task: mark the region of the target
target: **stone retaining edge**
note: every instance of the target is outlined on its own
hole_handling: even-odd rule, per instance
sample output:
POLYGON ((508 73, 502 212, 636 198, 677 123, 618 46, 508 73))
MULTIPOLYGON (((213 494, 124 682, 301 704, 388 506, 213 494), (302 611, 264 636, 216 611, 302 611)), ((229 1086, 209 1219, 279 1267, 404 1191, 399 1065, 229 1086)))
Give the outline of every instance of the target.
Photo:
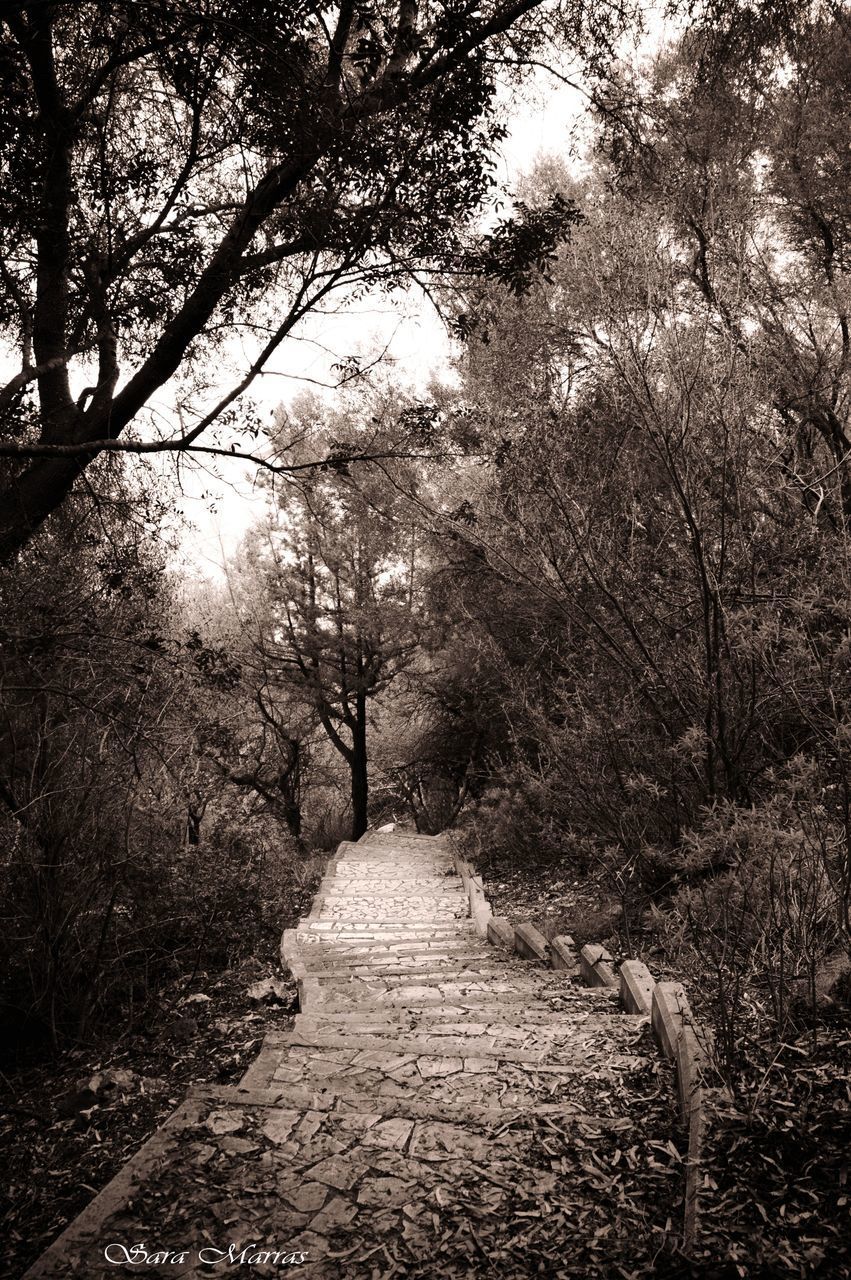
POLYGON ((538 929, 530 923, 522 923, 514 928, 514 946, 517 953, 527 959, 536 959, 550 967, 550 944, 538 929))
POLYGON ((492 909, 485 895, 482 881, 467 861, 453 848, 453 855, 456 871, 462 880, 468 899, 468 909, 477 933, 482 937, 489 938, 489 923, 492 918, 492 909))
POLYGON ((674 1062, 679 1113, 688 1133, 683 1218, 683 1245, 686 1255, 693 1251, 699 1231, 699 1194, 703 1148, 709 1120, 710 1070, 707 1052, 708 1034, 695 1023, 682 983, 655 981, 646 965, 638 960, 625 960, 615 973, 613 957, 602 945, 585 945, 577 957, 574 939, 563 934, 549 942, 532 923, 524 922, 514 927, 506 917, 494 917, 480 877, 452 844, 455 867, 467 893, 469 910, 477 929, 491 944, 511 949, 527 960, 537 960, 553 969, 576 971, 588 987, 618 989, 618 1001, 625 1012, 649 1016, 654 1036, 663 1056, 674 1062))
POLYGON ((579 956, 579 964, 580 976, 588 987, 606 987, 615 988, 619 986, 619 982, 613 968, 614 961, 612 956, 603 946, 595 944, 588 944, 581 949, 579 956))
POLYGON ((712 1099, 720 1092, 710 1085, 711 1069, 707 1050, 709 1034, 695 1021, 682 984, 678 982, 658 982, 653 987, 651 1017, 654 1034, 664 1055, 675 1063, 678 1102, 681 1118, 688 1131, 683 1232, 685 1253, 692 1252, 699 1230, 701 1171, 704 1143, 709 1123, 712 1099))

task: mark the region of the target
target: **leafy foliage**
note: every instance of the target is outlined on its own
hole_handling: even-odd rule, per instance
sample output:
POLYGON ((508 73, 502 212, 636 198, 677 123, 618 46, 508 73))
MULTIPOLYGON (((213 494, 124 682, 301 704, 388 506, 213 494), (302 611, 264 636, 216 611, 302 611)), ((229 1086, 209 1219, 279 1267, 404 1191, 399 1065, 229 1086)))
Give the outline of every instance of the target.
POLYGON ((761 1034, 781 1040, 841 1002, 849 949, 848 704, 846 539, 849 507, 846 215, 838 107, 849 50, 845 25, 817 16, 777 48, 768 40, 759 78, 736 73, 712 78, 694 55, 700 32, 661 54, 641 85, 625 73, 620 113, 609 111, 595 170, 581 185, 551 161, 540 168, 531 196, 545 209, 560 191, 577 201, 584 217, 545 274, 519 299, 493 285, 473 286, 462 304, 464 403, 477 420, 489 464, 452 493, 456 517, 445 535, 447 562, 475 625, 466 662, 487 641, 502 705, 505 735, 478 780, 480 843, 501 855, 526 850, 606 875, 630 938, 649 928, 664 938, 677 971, 701 974, 718 1027, 718 1052, 730 1081, 742 1068, 754 1010, 761 1034))
MULTIPOLYGON (((0 264, 4 286, 0 324, 20 367, 0 393, 0 453, 10 459, 0 487, 0 555, 10 559, 66 497, 92 459, 105 450, 230 452, 219 437, 199 438, 218 421, 226 428, 231 407, 301 320, 333 292, 403 284, 414 272, 454 266, 470 247, 470 221, 493 186, 490 152, 504 131, 494 112, 496 69, 508 49, 519 71, 562 42, 597 58, 622 20, 604 5, 592 18, 570 0, 536 13, 540 0, 469 5, 362 0, 333 12, 311 0, 197 0, 50 4, 20 1, 5 6, 0 27, 0 66, 9 89, 0 107, 0 150, 9 179, 0 198, 0 264), (237 337, 255 341, 253 351, 226 389, 206 386, 214 358, 227 370, 237 337), (155 432, 146 406, 166 386, 174 395, 179 431, 155 432)), ((476 265, 523 283, 532 263, 544 261, 562 234, 563 209, 536 215, 514 236, 500 231, 476 265)))

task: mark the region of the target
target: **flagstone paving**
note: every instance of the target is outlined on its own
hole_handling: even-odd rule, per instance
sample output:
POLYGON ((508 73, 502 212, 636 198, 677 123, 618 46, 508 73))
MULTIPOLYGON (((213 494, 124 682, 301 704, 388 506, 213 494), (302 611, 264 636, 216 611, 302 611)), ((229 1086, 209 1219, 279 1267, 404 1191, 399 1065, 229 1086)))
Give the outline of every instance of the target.
POLYGON ((586 990, 570 972, 551 972, 488 945, 474 931, 447 841, 393 833, 339 846, 308 918, 283 936, 282 956, 299 981, 301 1009, 290 1032, 270 1035, 239 1088, 197 1087, 167 1123, 34 1267, 28 1276, 178 1276, 299 1274, 325 1280, 484 1275, 572 1277, 632 1273, 626 1260, 649 1259, 664 1246, 680 1188, 671 1084, 643 1017, 623 1014, 607 992, 586 990))

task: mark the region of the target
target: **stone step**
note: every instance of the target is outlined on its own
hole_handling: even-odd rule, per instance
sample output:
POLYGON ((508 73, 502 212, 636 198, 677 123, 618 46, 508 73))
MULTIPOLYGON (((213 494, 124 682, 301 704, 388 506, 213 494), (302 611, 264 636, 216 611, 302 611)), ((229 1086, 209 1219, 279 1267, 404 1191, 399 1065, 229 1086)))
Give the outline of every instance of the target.
MULTIPOLYGON (((480 1001, 474 1008, 441 1004, 422 1007, 399 1005, 381 1008, 360 1007, 354 1010, 330 1012, 323 1010, 320 1017, 324 1025, 343 1027, 359 1023, 392 1028, 417 1024, 438 1026, 455 1025, 466 1029, 492 1023, 510 1026, 553 1026, 567 1020, 573 1025, 583 1025, 585 1020, 604 1019, 606 1023, 611 1020, 634 1019, 636 1027, 648 1021, 647 1015, 624 1014, 612 1001, 582 1002, 580 991, 574 1000, 559 998, 560 1010, 555 1014, 551 1005, 540 1001, 516 1004, 497 1001, 480 1001)), ((298 1017, 312 1018, 311 1014, 303 1012, 298 1017)))
POLYGON ((454 855, 446 844, 423 845, 406 847, 375 843, 346 851, 344 862, 351 867, 365 861, 381 862, 397 870, 408 867, 420 873, 431 865, 438 865, 454 869, 454 855))
POLYGON ((347 896, 342 896, 339 900, 330 902, 326 899, 316 899, 321 905, 321 916, 313 917, 332 920, 344 918, 356 921, 361 914, 370 923, 386 922, 403 924, 416 913, 418 919, 426 918, 438 926, 452 927, 452 922, 467 918, 467 904, 465 899, 443 905, 430 906, 421 903, 411 902, 407 904, 395 903, 384 906, 376 899, 360 903, 347 896))
POLYGON ((463 923, 461 928, 456 927, 435 932, 439 937, 431 937, 429 933, 413 933, 404 938, 382 937, 364 941, 354 941, 345 934, 327 934, 319 929, 287 929, 287 935, 300 945, 311 946, 346 947, 352 951, 361 951, 365 955, 371 955, 382 950, 392 952, 409 952, 413 955, 438 948, 475 947, 492 955, 495 949, 467 925, 463 923))
POLYGON ((294 1019, 293 1031, 299 1038, 332 1034, 339 1036, 368 1034, 391 1039, 407 1034, 451 1044, 454 1052, 466 1045, 478 1053, 488 1046, 542 1048, 548 1045, 570 1045, 574 1052, 582 1052, 590 1037, 606 1046, 642 1044, 642 1052, 650 1051, 649 1020, 645 1015, 625 1015, 615 1019, 593 1014, 561 1020, 556 1025, 551 1021, 517 1021, 425 1018, 391 1022, 380 1019, 336 1021, 326 1017, 317 1018, 303 1012, 294 1019))
MULTIPOLYGON (((415 1013, 431 1008, 453 1010, 458 1017, 468 1017, 470 1013, 494 1005, 493 996, 486 992, 441 992, 438 988, 402 989, 394 992, 372 993, 368 1000, 362 996, 356 999, 337 993, 325 993, 308 988, 312 980, 308 978, 304 982, 306 1001, 305 1010, 323 1015, 346 1011, 359 1012, 367 1016, 382 1010, 404 1010, 415 1013)), ((500 1003, 506 1006, 513 1006, 518 1010, 531 1008, 545 1010, 548 1006, 543 1002, 530 1004, 531 998, 528 993, 511 991, 500 996, 500 1003)))
POLYGON ((357 891, 387 892, 401 894, 409 887, 413 895, 435 896, 444 893, 464 892, 463 883, 454 873, 437 868, 423 868, 417 872, 401 870, 396 871, 383 867, 354 869, 341 863, 327 870, 320 883, 345 887, 357 891))
MULTIPOLYGON (((408 922, 422 923, 425 913, 423 908, 415 905, 411 907, 410 915, 405 915, 401 907, 383 911, 373 903, 365 904, 361 907, 348 901, 338 907, 321 906, 321 919, 331 922, 340 922, 373 926, 380 923, 403 926, 408 922)), ((447 925, 454 920, 462 920, 467 917, 466 905, 460 905, 455 909, 441 909, 428 912, 428 921, 438 925, 447 925)))
POLYGON ((297 930, 287 931, 288 942, 295 947, 316 953, 326 949, 328 954, 352 954, 366 959, 401 956, 414 959, 435 952, 446 954, 462 954, 467 951, 490 955, 494 960, 504 960, 513 953, 494 948, 480 935, 467 928, 468 921, 462 919, 459 923, 461 927, 433 934, 388 934, 354 938, 349 934, 297 930))
POLYGON ((468 922, 460 921, 460 927, 445 931, 436 929, 431 932, 409 932, 396 928, 391 932, 365 931, 310 931, 304 928, 287 932, 288 941, 300 950, 334 948, 339 954, 360 953, 366 956, 376 954, 383 950, 392 955, 392 947, 411 954, 422 953, 447 947, 454 949, 469 947, 482 950, 482 939, 471 929, 466 928, 468 922))
POLYGON ((334 871, 322 879, 321 884, 322 891, 345 891, 364 896, 384 896, 404 898, 406 890, 409 886, 411 896, 432 900, 445 896, 460 896, 465 892, 461 881, 457 878, 437 874, 418 884, 411 883, 407 876, 397 881, 390 881, 380 872, 355 878, 345 877, 334 871))
POLYGON ((415 953, 382 951, 368 955, 330 948, 300 948, 296 950, 288 946, 287 955, 302 964, 305 968, 343 973, 361 969, 378 974, 394 968, 403 974, 436 967, 442 969, 448 964, 455 964, 467 967, 478 964, 485 965, 496 963, 493 954, 475 950, 471 947, 457 948, 450 951, 444 948, 425 950, 415 953))
POLYGON ((297 931, 287 931, 287 938, 300 949, 326 947, 363 949, 365 954, 374 953, 378 948, 403 947, 437 948, 444 944, 456 947, 471 946, 481 949, 482 939, 471 926, 470 922, 462 920, 448 930, 435 927, 431 931, 415 930, 408 931, 396 925, 392 930, 381 930, 373 928, 349 928, 338 931, 329 929, 313 930, 307 927, 311 922, 301 922, 297 931))
POLYGON ((330 883, 345 884, 349 887, 359 887, 378 892, 402 892, 410 887, 412 893, 423 893, 427 896, 442 892, 447 893, 463 892, 463 884, 453 872, 442 873, 434 869, 394 870, 387 867, 376 868, 372 873, 365 869, 349 867, 344 863, 338 863, 336 867, 329 869, 324 878, 330 883))
POLYGON ((346 867, 341 864, 328 869, 320 882, 321 885, 350 887, 354 891, 371 891, 379 892, 386 888, 400 892, 409 885, 413 893, 433 894, 442 891, 453 892, 463 888, 463 882, 455 874, 451 863, 418 866, 417 870, 396 864, 346 867))
POLYGON ((541 1103, 565 1105, 602 1114, 620 1114, 634 1090, 634 1081, 647 1073, 648 1060, 644 1055, 619 1052, 615 1049, 581 1059, 558 1060, 558 1054, 514 1049, 483 1051, 470 1047, 453 1054, 438 1042, 407 1037, 391 1040, 373 1036, 327 1036, 305 1037, 321 1042, 299 1045, 295 1034, 275 1060, 271 1052, 264 1056, 269 1088, 279 1085, 354 1091, 380 1109, 381 1100, 390 1097, 427 1104, 441 1104, 490 1106, 533 1113, 541 1103))
POLYGON ((312 956, 325 957, 328 962, 377 963, 395 962, 399 961, 417 963, 430 956, 453 956, 490 957, 496 961, 501 958, 491 945, 467 935, 460 938, 449 938, 417 942, 375 942, 357 945, 343 941, 318 939, 315 935, 308 935, 308 941, 301 935, 290 935, 290 940, 306 959, 312 956))
POLYGON ((629 1066, 638 1058, 650 1059, 655 1055, 648 1023, 643 1028, 625 1027, 618 1036, 608 1027, 606 1035, 576 1032, 570 1027, 563 1034, 535 1035, 533 1030, 517 1040, 486 1032, 471 1038, 454 1034, 438 1035, 427 1029, 400 1030, 392 1035, 351 1030, 343 1032, 335 1028, 324 1029, 311 1020, 299 1023, 298 1018, 292 1030, 269 1038, 283 1056, 296 1046, 341 1051, 371 1051, 445 1057, 489 1057, 499 1061, 568 1067, 592 1065, 597 1058, 623 1058, 629 1066))
MULTIPOLYGON (((332 1009, 317 1001, 311 1002, 308 993, 308 1001, 301 1011, 310 1018, 320 1018, 330 1026, 347 1025, 361 1019, 365 1024, 410 1025, 453 1020, 474 1025, 484 1022, 504 1022, 510 1025, 539 1021, 543 1025, 553 1020, 553 1009, 544 1002, 501 1002, 469 1000, 465 1003, 434 1001, 430 1003, 377 1003, 332 1009)), ((571 1011, 567 1006, 560 1016, 571 1011)))
POLYGON ((317 952, 332 948, 339 954, 357 953, 358 948, 363 955, 376 954, 382 949, 391 954, 390 948, 396 946, 403 948, 439 949, 443 945, 459 948, 468 947, 481 948, 481 938, 471 929, 467 929, 467 921, 460 921, 461 928, 450 932, 410 933, 397 929, 390 933, 368 932, 335 932, 323 931, 309 932, 300 928, 297 935, 288 932, 288 940, 294 954, 301 954, 308 950, 317 952), (295 944, 295 935, 299 940, 295 944))
POLYGON ((409 870, 415 878, 423 878, 429 871, 438 876, 448 876, 454 873, 454 858, 444 850, 411 851, 374 848, 360 852, 349 850, 328 865, 328 874, 333 873, 343 867, 347 873, 358 874, 368 871, 397 877, 409 870))
POLYGON ((473 971, 480 973, 504 974, 506 968, 497 966, 492 959, 479 955, 468 955, 449 956, 437 954, 426 959, 418 957, 416 962, 397 959, 375 960, 367 964, 362 959, 336 958, 308 953, 299 957, 306 972, 316 977, 363 980, 372 977, 379 979, 385 976, 398 980, 427 973, 435 975, 459 974, 473 971))
MULTIPOLYGON (((543 1098, 555 1105, 587 1110, 588 1100, 602 1080, 611 1081, 645 1071, 647 1060, 642 1054, 611 1051, 602 1062, 540 1061, 546 1055, 540 1051, 472 1044, 454 1046, 443 1039, 412 1035, 391 1038, 381 1035, 324 1035, 310 1031, 295 1037, 306 1044, 282 1044, 274 1033, 268 1036, 260 1053, 242 1079, 242 1086, 254 1088, 299 1088, 334 1092, 354 1098, 374 1100, 377 1096, 416 1098, 432 1107, 453 1097, 456 1105, 511 1106, 519 1110, 536 1108, 543 1098)), ((604 1111, 618 1095, 609 1083, 604 1111)))
POLYGON ((360 921, 330 920, 308 917, 298 922, 297 932, 313 934, 318 936, 337 935, 346 938, 369 940, 409 940, 450 937, 458 937, 465 931, 472 936, 476 936, 472 922, 460 921, 454 925, 437 924, 429 920, 414 920, 401 922, 377 921, 371 924, 360 921))
POLYGON ((419 866, 415 868, 393 868, 382 865, 371 868, 361 866, 355 867, 344 862, 340 862, 327 870, 323 879, 329 881, 379 890, 395 887, 400 890, 409 885, 413 893, 422 892, 456 891, 464 885, 450 868, 419 866))
POLYGON ((381 971, 367 977, 331 973, 328 977, 312 975, 315 988, 327 996, 345 992, 347 996, 363 995, 364 1000, 416 991, 417 999, 422 994, 447 996, 477 994, 502 998, 533 996, 543 992, 556 993, 564 983, 564 975, 559 975, 561 981, 550 984, 544 980, 554 975, 529 964, 521 968, 516 969, 463 966, 457 973, 450 970, 425 968, 396 974, 381 971))
POLYGON ((303 958, 306 973, 318 978, 360 979, 390 977, 396 979, 427 973, 433 976, 440 974, 452 974, 457 976, 471 972, 500 974, 505 972, 504 966, 500 966, 487 956, 477 955, 456 957, 436 955, 430 956, 425 964, 421 961, 406 963, 398 960, 374 961, 370 964, 342 959, 334 960, 325 956, 308 955, 303 958))
POLYGON ((400 850, 414 850, 418 855, 422 851, 427 855, 430 850, 446 850, 449 846, 448 841, 442 836, 429 836, 416 833, 406 833, 399 835, 370 833, 367 838, 363 838, 355 844, 349 844, 349 852, 354 854, 378 849, 387 848, 394 852, 400 850))
POLYGON ((506 965, 491 956, 458 957, 434 955, 415 963, 400 963, 396 961, 369 964, 346 962, 328 963, 327 957, 308 954, 302 959, 307 973, 323 981, 334 981, 356 983, 373 980, 400 983, 415 979, 442 980, 448 976, 458 981, 489 976, 502 976, 506 974, 506 965))
POLYGON ((333 880, 318 891, 317 897, 326 900, 361 900, 369 902, 398 904, 404 907, 413 902, 429 906, 452 904, 465 899, 466 895, 458 886, 433 890, 413 889, 407 894, 400 888, 394 889, 380 886, 341 884, 338 880, 333 880))
POLYGON ((434 864, 427 866, 418 866, 416 870, 392 864, 362 864, 356 867, 339 864, 328 867, 320 882, 324 885, 343 885, 356 889, 381 891, 395 888, 400 890, 409 885, 412 892, 434 893, 442 891, 453 892, 463 888, 463 882, 455 875, 451 864, 434 864))
MULTIPOLYGON (((480 985, 488 982, 495 995, 512 988, 530 993, 545 992, 549 995, 565 990, 585 990, 576 983, 572 974, 566 971, 551 970, 533 961, 528 961, 510 954, 503 957, 497 952, 492 952, 490 961, 484 961, 480 985)), ((425 977, 429 970, 429 962, 425 959, 419 974, 415 969, 410 977, 423 977, 423 981, 436 985, 446 985, 448 975, 437 972, 432 980, 425 977)), ((470 981, 476 982, 476 972, 473 966, 463 966, 472 971, 470 981)), ((407 979, 405 974, 399 975, 397 984, 403 984, 407 979)), ((385 981, 381 974, 376 974, 377 980, 385 981)), ((305 954, 299 950, 298 958, 305 954)), ((396 985, 396 980, 386 980, 396 985)), ((316 953, 310 952, 306 958, 316 953)), ((462 985, 468 984, 465 978, 462 985)))
POLYGON ((444 889, 429 893, 413 891, 409 894, 387 889, 373 890, 365 886, 348 886, 333 882, 327 889, 318 891, 316 899, 336 905, 341 902, 356 901, 365 901, 378 904, 383 907, 389 904, 398 904, 404 908, 416 903, 425 907, 454 905, 466 899, 466 895, 453 889, 444 889))
MULTIPOLYGON (((320 919, 332 926, 337 923, 350 928, 363 930, 367 936, 376 936, 376 930, 382 925, 387 925, 399 935, 403 935, 407 921, 399 915, 377 916, 374 911, 364 912, 360 917, 347 910, 345 915, 326 911, 320 919)), ((456 923, 463 926, 469 917, 460 913, 453 915, 449 913, 443 914, 437 913, 434 918, 432 929, 451 931, 456 923)), ((412 918, 412 923, 421 924, 421 920, 412 918)))
POLYGON ((391 930, 354 927, 339 931, 325 929, 311 930, 305 926, 312 922, 301 922, 298 931, 287 931, 288 938, 299 950, 323 948, 348 949, 362 949, 364 954, 374 954, 381 948, 389 949, 394 946, 405 948, 437 949, 442 945, 457 947, 470 946, 481 950, 482 939, 471 926, 471 921, 462 920, 448 930, 436 928, 431 931, 407 931, 397 925, 391 930))
MULTIPOLYGON (((359 1088, 334 1090, 327 1087, 327 1077, 313 1087, 284 1083, 268 1086, 252 1085, 243 1081, 239 1085, 222 1087, 195 1085, 190 1088, 189 1096, 205 1096, 215 1087, 217 1095, 235 1103, 246 1101, 250 1104, 292 1108, 304 1111, 329 1111, 362 1113, 371 1111, 364 1103, 363 1093, 359 1088)), ((441 1120, 473 1127, 495 1125, 502 1128, 511 1112, 503 1106, 470 1103, 456 1104, 445 1101, 420 1102, 410 1098, 386 1098, 381 1105, 381 1116, 441 1120)), ((535 1115, 554 1116, 571 1124, 594 1129, 624 1132, 635 1127, 633 1116, 594 1115, 566 1102, 537 1104, 535 1115)), ((526 1111, 521 1108, 513 1113, 521 1123, 528 1119, 526 1111)))
POLYGON ((327 869, 320 881, 320 888, 337 888, 365 894, 386 892, 401 895, 409 888, 412 894, 431 897, 444 893, 464 892, 463 882, 454 873, 451 866, 436 865, 419 869, 416 875, 409 869, 378 865, 353 868, 339 865, 327 869))

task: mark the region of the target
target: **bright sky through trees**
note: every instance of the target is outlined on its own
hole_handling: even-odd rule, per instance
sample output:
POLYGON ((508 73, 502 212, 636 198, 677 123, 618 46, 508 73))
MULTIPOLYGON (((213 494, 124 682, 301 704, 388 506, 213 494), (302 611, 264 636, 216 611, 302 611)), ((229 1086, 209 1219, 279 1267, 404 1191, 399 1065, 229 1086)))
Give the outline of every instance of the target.
MULTIPOLYGON (((364 365, 378 358, 402 380, 422 392, 434 376, 448 376, 453 344, 433 306, 417 290, 385 296, 377 293, 357 300, 336 299, 327 312, 317 311, 308 316, 252 390, 253 402, 265 417, 307 387, 331 395, 340 375, 333 367, 348 356, 361 356, 364 365)), ((224 462, 196 460, 188 468, 183 461, 167 458, 156 463, 172 476, 179 465, 183 495, 180 506, 193 528, 182 541, 190 569, 216 580, 223 576, 223 561, 231 554, 257 515, 254 467, 224 462)), ((523 100, 509 106, 509 127, 495 171, 500 190, 510 193, 519 179, 532 168, 537 157, 551 152, 567 153, 573 138, 581 138, 584 95, 542 70, 525 90, 523 100)))

